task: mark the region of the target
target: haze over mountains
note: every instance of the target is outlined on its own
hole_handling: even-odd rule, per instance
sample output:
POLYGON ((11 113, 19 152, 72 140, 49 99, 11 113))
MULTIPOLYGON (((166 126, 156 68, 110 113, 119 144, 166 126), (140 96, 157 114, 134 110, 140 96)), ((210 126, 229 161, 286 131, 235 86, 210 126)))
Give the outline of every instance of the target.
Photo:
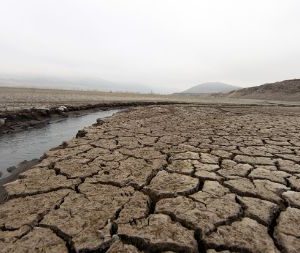
MULTIPOLYGON (((106 80, 99 78, 82 78, 53 76, 19 75, 0 75, 0 86, 11 87, 45 88, 55 89, 78 90, 93 90, 111 92, 126 92, 149 93, 159 93, 164 94, 171 93, 172 90, 162 87, 160 88, 143 85, 128 83, 122 83, 114 82, 106 80)), ((219 82, 207 82, 190 88, 180 93, 191 94, 199 94, 222 93, 226 93, 233 90, 241 88, 239 87, 219 82)))
MULTIPOLYGON (((45 88, 55 89, 78 90, 93 90, 110 92, 119 92, 150 93, 155 93, 168 94, 172 90, 157 89, 150 86, 127 83, 120 83, 108 81, 100 78, 70 78, 46 76, 26 76, 16 75, 12 76, 6 75, 0 75, 0 86, 11 87, 45 88)), ((300 101, 300 79, 292 79, 279 82, 265 84, 248 88, 244 88, 220 82, 207 82, 195 86, 176 94, 189 95, 201 95, 208 96, 216 94, 223 97, 252 99, 275 100, 296 101, 300 101)))
POLYGON ((208 83, 203 83, 192 87, 182 92, 182 93, 189 94, 200 94, 219 93, 226 93, 235 90, 240 89, 240 87, 227 84, 220 82, 206 82, 208 83))

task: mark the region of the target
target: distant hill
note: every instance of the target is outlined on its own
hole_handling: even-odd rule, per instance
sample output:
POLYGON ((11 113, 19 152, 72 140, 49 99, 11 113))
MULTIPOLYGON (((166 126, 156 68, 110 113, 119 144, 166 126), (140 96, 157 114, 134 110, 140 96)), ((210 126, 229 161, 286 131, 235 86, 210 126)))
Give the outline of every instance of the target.
POLYGON ((226 97, 239 98, 259 99, 270 100, 275 100, 296 101, 300 101, 300 79, 294 79, 292 80, 287 80, 279 82, 263 84, 263 85, 247 88, 242 89, 235 91, 230 92, 226 97))
POLYGON ((238 89, 240 89, 240 87, 235 86, 219 82, 209 82, 201 84, 192 87, 180 93, 191 94, 202 94, 221 93, 225 93, 238 89))

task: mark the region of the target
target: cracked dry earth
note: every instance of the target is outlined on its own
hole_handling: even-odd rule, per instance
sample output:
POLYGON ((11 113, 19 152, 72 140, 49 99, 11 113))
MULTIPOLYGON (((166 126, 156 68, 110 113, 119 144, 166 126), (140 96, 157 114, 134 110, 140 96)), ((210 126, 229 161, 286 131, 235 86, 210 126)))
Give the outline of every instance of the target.
POLYGON ((139 107, 126 112, 118 113, 103 123, 86 128, 85 136, 71 140, 63 147, 48 152, 40 164, 20 175, 19 179, 4 186, 8 199, 0 205, 0 252, 105 252, 109 253, 124 252, 208 252, 248 252, 259 253, 286 252, 295 253, 300 252, 300 108, 292 107, 184 106, 165 106, 139 107))

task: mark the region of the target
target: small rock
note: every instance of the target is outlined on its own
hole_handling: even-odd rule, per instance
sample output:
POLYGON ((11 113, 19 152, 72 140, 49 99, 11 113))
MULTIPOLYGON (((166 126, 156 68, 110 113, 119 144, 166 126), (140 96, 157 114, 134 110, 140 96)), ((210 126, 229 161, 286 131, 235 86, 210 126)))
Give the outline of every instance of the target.
POLYGON ((76 135, 76 138, 80 138, 86 136, 87 132, 86 130, 79 130, 76 135))
POLYGON ((56 109, 58 110, 62 112, 63 112, 67 111, 67 107, 65 106, 60 106, 56 109))
POLYGON ((6 123, 6 119, 8 118, 0 118, 0 127, 5 125, 6 123))
POLYGON ((101 125, 105 123, 105 121, 100 118, 99 117, 96 121, 97 125, 101 125))

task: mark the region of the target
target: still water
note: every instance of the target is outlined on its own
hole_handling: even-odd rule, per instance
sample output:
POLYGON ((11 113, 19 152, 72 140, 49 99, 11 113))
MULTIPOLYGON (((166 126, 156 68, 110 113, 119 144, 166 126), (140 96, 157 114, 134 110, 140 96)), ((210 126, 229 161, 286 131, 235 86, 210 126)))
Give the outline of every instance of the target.
POLYGON ((109 110, 107 111, 99 111, 80 116, 61 119, 54 121, 44 127, 36 129, 32 129, 13 134, 10 134, 0 137, 0 170, 3 178, 9 175, 6 169, 9 167, 14 166, 25 160, 30 160, 41 157, 43 153, 54 147, 58 146, 64 141, 66 141, 72 138, 76 135, 77 131, 96 122, 97 118, 102 118, 109 117, 120 110, 109 110))

